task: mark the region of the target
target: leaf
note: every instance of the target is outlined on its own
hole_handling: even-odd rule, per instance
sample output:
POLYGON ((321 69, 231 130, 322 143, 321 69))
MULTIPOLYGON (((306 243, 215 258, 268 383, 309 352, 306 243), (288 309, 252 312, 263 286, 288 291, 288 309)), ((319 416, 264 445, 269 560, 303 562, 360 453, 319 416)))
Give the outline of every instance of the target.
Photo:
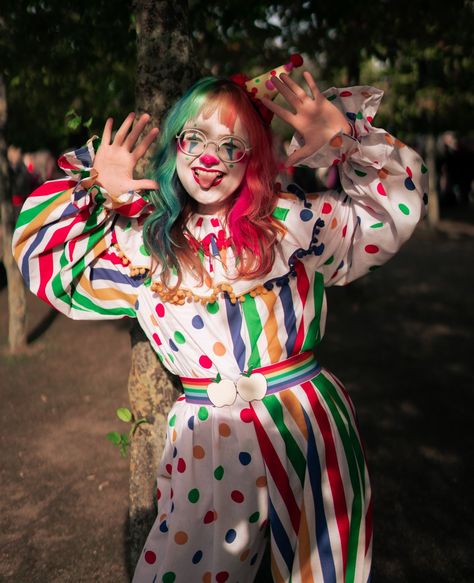
POLYGON ((93 119, 91 116, 87 121, 83 123, 83 125, 84 127, 89 129, 92 123, 93 119))
POLYGON ((117 432, 109 432, 106 437, 110 441, 115 445, 120 445, 121 441, 121 435, 117 432))
POLYGON ((81 118, 79 117, 78 117, 70 119, 67 123, 67 127, 72 130, 75 130, 80 126, 81 122, 81 118))
POLYGON ((122 421, 128 423, 126 422, 131 422, 132 418, 132 414, 130 410, 129 409, 125 407, 121 407, 116 410, 117 417, 122 421))

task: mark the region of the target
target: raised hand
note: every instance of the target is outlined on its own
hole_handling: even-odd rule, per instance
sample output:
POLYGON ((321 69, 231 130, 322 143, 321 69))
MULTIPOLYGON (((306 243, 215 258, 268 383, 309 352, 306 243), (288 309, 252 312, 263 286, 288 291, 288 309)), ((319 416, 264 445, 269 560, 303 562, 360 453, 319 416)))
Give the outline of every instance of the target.
POLYGON ((293 127, 304 139, 304 145, 290 156, 286 162, 287 166, 293 165, 315 152, 341 130, 346 133, 351 134, 351 127, 344 115, 329 101, 321 94, 311 74, 305 70, 303 75, 309 89, 310 95, 299 85, 287 75, 283 74, 279 77, 273 77, 272 82, 276 88, 283 96, 293 111, 287 109, 266 98, 261 98, 264 105, 284 121, 293 127))
POLYGON ((106 189, 110 195, 115 196, 133 190, 157 189, 158 185, 155 181, 148 179, 134 180, 133 172, 138 162, 144 155, 159 133, 158 127, 151 129, 137 145, 137 143, 150 119, 149 114, 143 114, 132 128, 133 121, 135 117, 135 113, 130 113, 122 124, 111 143, 113 123, 112 117, 108 119, 105 124, 100 147, 96 154, 93 167, 97 171, 98 175, 96 180, 98 184, 106 189))

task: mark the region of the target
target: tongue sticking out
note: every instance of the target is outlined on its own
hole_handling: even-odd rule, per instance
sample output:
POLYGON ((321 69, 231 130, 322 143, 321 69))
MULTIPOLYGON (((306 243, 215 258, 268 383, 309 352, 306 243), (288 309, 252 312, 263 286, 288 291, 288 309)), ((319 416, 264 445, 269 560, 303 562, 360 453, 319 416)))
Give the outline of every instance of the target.
POLYGON ((194 175, 197 181, 202 188, 206 190, 220 183, 222 179, 222 174, 212 171, 194 170, 194 175))

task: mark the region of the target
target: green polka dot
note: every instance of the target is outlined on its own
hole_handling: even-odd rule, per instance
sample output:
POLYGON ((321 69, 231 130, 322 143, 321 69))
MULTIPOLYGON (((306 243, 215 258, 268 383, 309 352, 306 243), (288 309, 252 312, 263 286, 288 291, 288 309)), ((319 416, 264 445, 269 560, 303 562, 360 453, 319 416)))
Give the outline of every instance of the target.
POLYGON ((224 470, 223 466, 219 466, 215 469, 214 474, 215 479, 220 480, 222 479, 224 474, 224 470))
POLYGON ((170 353, 168 353, 168 356, 171 362, 174 363, 174 356, 170 353))
POLYGON ((334 260, 334 256, 332 256, 323 264, 326 265, 330 265, 332 264, 334 260))
POLYGON ((382 222, 377 222, 379 223, 375 223, 370 226, 370 228, 379 228, 383 226, 385 224, 382 222))
POLYGON ((261 82, 260 78, 256 78, 255 80, 254 78, 254 81, 256 84, 261 82))
POLYGON ((428 169, 427 168, 423 163, 421 166, 421 170, 422 174, 423 174, 427 173, 428 169))
POLYGON ((192 503, 194 503, 198 502, 200 495, 199 490, 196 488, 192 489, 191 489, 188 494, 188 500, 192 503))
POLYGON ((204 253, 202 249, 199 249, 198 251, 198 255, 200 259, 201 263, 204 263, 204 257, 205 257, 204 253))
POLYGON ((174 415, 170 418, 169 422, 169 426, 172 427, 175 425, 176 421, 176 415, 174 415))
POLYGON ((336 99, 337 95, 336 97, 336 94, 334 94, 327 97, 327 99, 328 101, 332 101, 336 99))
POLYGON ((150 286, 152 282, 151 278, 148 277, 144 282, 144 284, 147 288, 148 287, 150 286))
POLYGON ((184 344, 186 342, 185 337, 181 332, 177 331, 174 334, 174 338, 176 342, 180 344, 184 344))
POLYGON ((140 253, 143 255, 148 257, 150 255, 144 245, 142 244, 139 249, 140 253))
POLYGON ((276 207, 273 212, 272 215, 276 219, 281 221, 285 221, 289 212, 289 209, 284 208, 280 207, 276 207))
POLYGON ((127 231, 131 228, 131 221, 129 221, 126 226, 124 230, 127 231))
POLYGON ((164 360, 164 358, 162 354, 158 353, 157 354, 159 359, 162 363, 164 360))
POLYGON ((162 583, 174 583, 174 582, 176 579, 176 575, 175 573, 170 571, 170 572, 165 573, 162 577, 162 583))
POLYGON ((229 164, 229 168, 234 168, 234 164, 229 164))
POLYGON ((177 273, 177 269, 174 265, 171 269, 173 275, 177 275, 178 271, 177 273))
POLYGON ((372 265, 369 269, 370 272, 371 270, 371 272, 376 270, 381 266, 375 265, 373 267, 372 265))
POLYGON ((211 314, 216 314, 219 310, 219 306, 218 302, 214 302, 212 303, 208 303, 207 306, 207 311, 211 314))
POLYGON ((360 110, 357 114, 357 119, 362 119, 363 117, 363 115, 361 111, 360 110))
POLYGON ((257 512, 255 512, 249 517, 249 521, 250 523, 254 523, 257 522, 260 516, 260 514, 257 510, 257 512))
POLYGON ((410 209, 406 205, 401 203, 401 204, 398 205, 400 210, 403 214, 408 215, 410 214, 410 209))
POLYGON ((207 408, 202 406, 202 407, 199 408, 198 413, 198 418, 202 421, 204 421, 208 419, 209 413, 207 409, 207 408))
POLYGON ((366 176, 367 174, 367 173, 360 170, 354 169, 355 172, 357 176, 362 177, 366 176))

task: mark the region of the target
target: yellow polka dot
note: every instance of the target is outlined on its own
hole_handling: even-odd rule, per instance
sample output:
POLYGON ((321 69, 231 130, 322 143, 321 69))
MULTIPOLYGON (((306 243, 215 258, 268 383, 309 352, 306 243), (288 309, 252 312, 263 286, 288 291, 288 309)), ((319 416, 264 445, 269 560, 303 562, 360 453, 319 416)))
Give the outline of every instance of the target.
POLYGON ((176 533, 174 538, 176 543, 180 545, 186 544, 188 540, 188 536, 184 531, 180 531, 176 533))
POLYGON ((264 487, 267 485, 267 481, 266 476, 260 476, 256 481, 256 486, 259 487, 264 487))
POLYGON ((219 434, 223 437, 227 437, 231 434, 231 430, 229 426, 225 423, 220 423, 219 426, 219 434))
POLYGON ((337 148, 341 146, 342 144, 342 137, 338 135, 336 135, 329 142, 332 147, 337 148))
POLYGON ((156 319, 154 315, 152 313, 150 316, 151 323, 155 326, 159 325, 158 324, 156 319))
POLYGON ((216 342, 213 346, 213 350, 216 355, 218 356, 222 356, 226 353, 226 349, 224 345, 220 342, 216 342))
POLYGON ((167 515, 165 512, 164 514, 160 515, 159 520, 161 522, 166 519, 167 515))
POLYGON ((177 433, 175 429, 173 429, 172 436, 172 440, 173 442, 176 441, 177 437, 177 433))
POLYGON ((202 582, 205 583, 211 583, 212 578, 212 574, 209 572, 205 572, 202 578, 202 582))
POLYGON ((196 459, 200 459, 204 458, 205 454, 205 452, 204 448, 198 445, 195 445, 193 449, 193 455, 196 459))
POLYGON ((337 228, 336 227, 338 223, 337 219, 334 217, 331 222, 331 226, 330 224, 331 229, 337 228))
POLYGON ((242 561, 242 562, 246 560, 250 553, 250 549, 246 549, 240 556, 240 561, 242 561))

